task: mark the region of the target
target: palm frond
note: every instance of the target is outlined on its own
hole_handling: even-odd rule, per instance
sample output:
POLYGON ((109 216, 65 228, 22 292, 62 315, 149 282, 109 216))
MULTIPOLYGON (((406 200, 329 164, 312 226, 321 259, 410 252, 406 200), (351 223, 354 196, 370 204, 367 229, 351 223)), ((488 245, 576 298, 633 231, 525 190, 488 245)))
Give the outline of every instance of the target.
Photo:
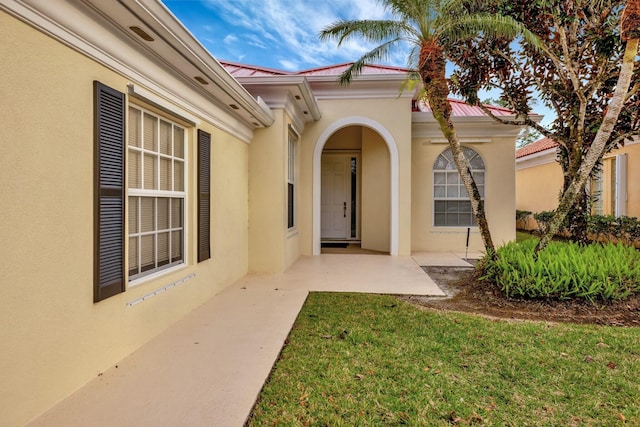
POLYGON ((389 20, 362 20, 350 21, 340 20, 322 29, 318 36, 320 40, 338 39, 338 47, 345 41, 353 37, 359 37, 368 42, 380 42, 392 38, 398 38, 406 28, 400 25, 397 21, 389 20))
POLYGON ((391 50, 395 44, 402 40, 401 38, 394 38, 396 39, 389 40, 366 53, 357 60, 340 75, 338 82, 341 86, 347 85, 357 76, 361 74, 362 70, 366 65, 386 60, 388 57, 391 50))
POLYGON ((509 16, 495 15, 484 13, 479 13, 459 17, 454 20, 449 20, 441 22, 441 34, 446 36, 450 41, 463 40, 476 37, 482 35, 490 37, 505 37, 513 39, 520 37, 528 44, 537 49, 541 49, 543 44, 541 40, 521 23, 509 16))

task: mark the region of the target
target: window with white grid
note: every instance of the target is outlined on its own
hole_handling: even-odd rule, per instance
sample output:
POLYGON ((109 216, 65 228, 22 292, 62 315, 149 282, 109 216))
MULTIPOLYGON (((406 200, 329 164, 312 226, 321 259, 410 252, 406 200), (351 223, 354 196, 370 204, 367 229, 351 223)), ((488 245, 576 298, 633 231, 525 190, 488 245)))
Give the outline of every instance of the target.
POLYGON ((129 281, 134 280, 155 272, 183 263, 184 257, 185 161, 185 129, 177 124, 143 109, 133 106, 129 107, 128 127, 128 197, 129 281))
MULTIPOLYGON (((434 226, 476 226, 477 222, 472 210, 471 204, 454 162, 452 151, 448 148, 438 156, 434 164, 434 226)), ((483 160, 475 150, 467 147, 462 147, 463 152, 478 188, 481 198, 484 199, 485 189, 485 165, 483 160)))

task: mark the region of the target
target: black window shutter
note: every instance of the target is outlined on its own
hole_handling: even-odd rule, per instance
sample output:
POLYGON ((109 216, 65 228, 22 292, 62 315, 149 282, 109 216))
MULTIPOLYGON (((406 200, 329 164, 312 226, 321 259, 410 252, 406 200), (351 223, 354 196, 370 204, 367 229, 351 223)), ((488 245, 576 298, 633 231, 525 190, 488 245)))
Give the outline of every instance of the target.
POLYGON ((210 251, 210 176, 211 134, 198 129, 198 262, 211 258, 210 251))
POLYGON ((95 229, 94 302, 100 301, 124 291, 125 282, 124 263, 125 167, 125 95, 94 80, 94 96, 95 168, 95 184, 94 225, 95 229))

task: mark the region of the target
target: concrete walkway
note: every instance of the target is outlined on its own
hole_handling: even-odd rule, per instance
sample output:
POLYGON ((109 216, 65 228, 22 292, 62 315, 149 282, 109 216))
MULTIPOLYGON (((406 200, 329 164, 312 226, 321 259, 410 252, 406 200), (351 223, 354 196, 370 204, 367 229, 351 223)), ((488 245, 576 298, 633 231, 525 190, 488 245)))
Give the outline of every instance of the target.
POLYGON ((32 422, 30 426, 100 427, 189 426, 242 426, 250 412, 254 403, 307 296, 310 291, 333 291, 399 294, 445 295, 418 265, 448 265, 465 262, 454 254, 418 254, 415 258, 374 255, 325 255, 302 258, 284 274, 270 275, 250 275, 230 286, 99 377, 32 422))

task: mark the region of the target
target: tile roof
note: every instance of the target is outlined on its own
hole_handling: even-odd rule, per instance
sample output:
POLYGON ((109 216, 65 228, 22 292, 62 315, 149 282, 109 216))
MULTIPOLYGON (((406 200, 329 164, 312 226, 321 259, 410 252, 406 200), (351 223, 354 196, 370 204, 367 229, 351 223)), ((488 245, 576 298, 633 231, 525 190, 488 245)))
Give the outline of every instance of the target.
POLYGON ((543 138, 533 143, 528 145, 521 148, 516 151, 516 158, 520 158, 544 151, 556 147, 560 144, 549 138, 543 138))

